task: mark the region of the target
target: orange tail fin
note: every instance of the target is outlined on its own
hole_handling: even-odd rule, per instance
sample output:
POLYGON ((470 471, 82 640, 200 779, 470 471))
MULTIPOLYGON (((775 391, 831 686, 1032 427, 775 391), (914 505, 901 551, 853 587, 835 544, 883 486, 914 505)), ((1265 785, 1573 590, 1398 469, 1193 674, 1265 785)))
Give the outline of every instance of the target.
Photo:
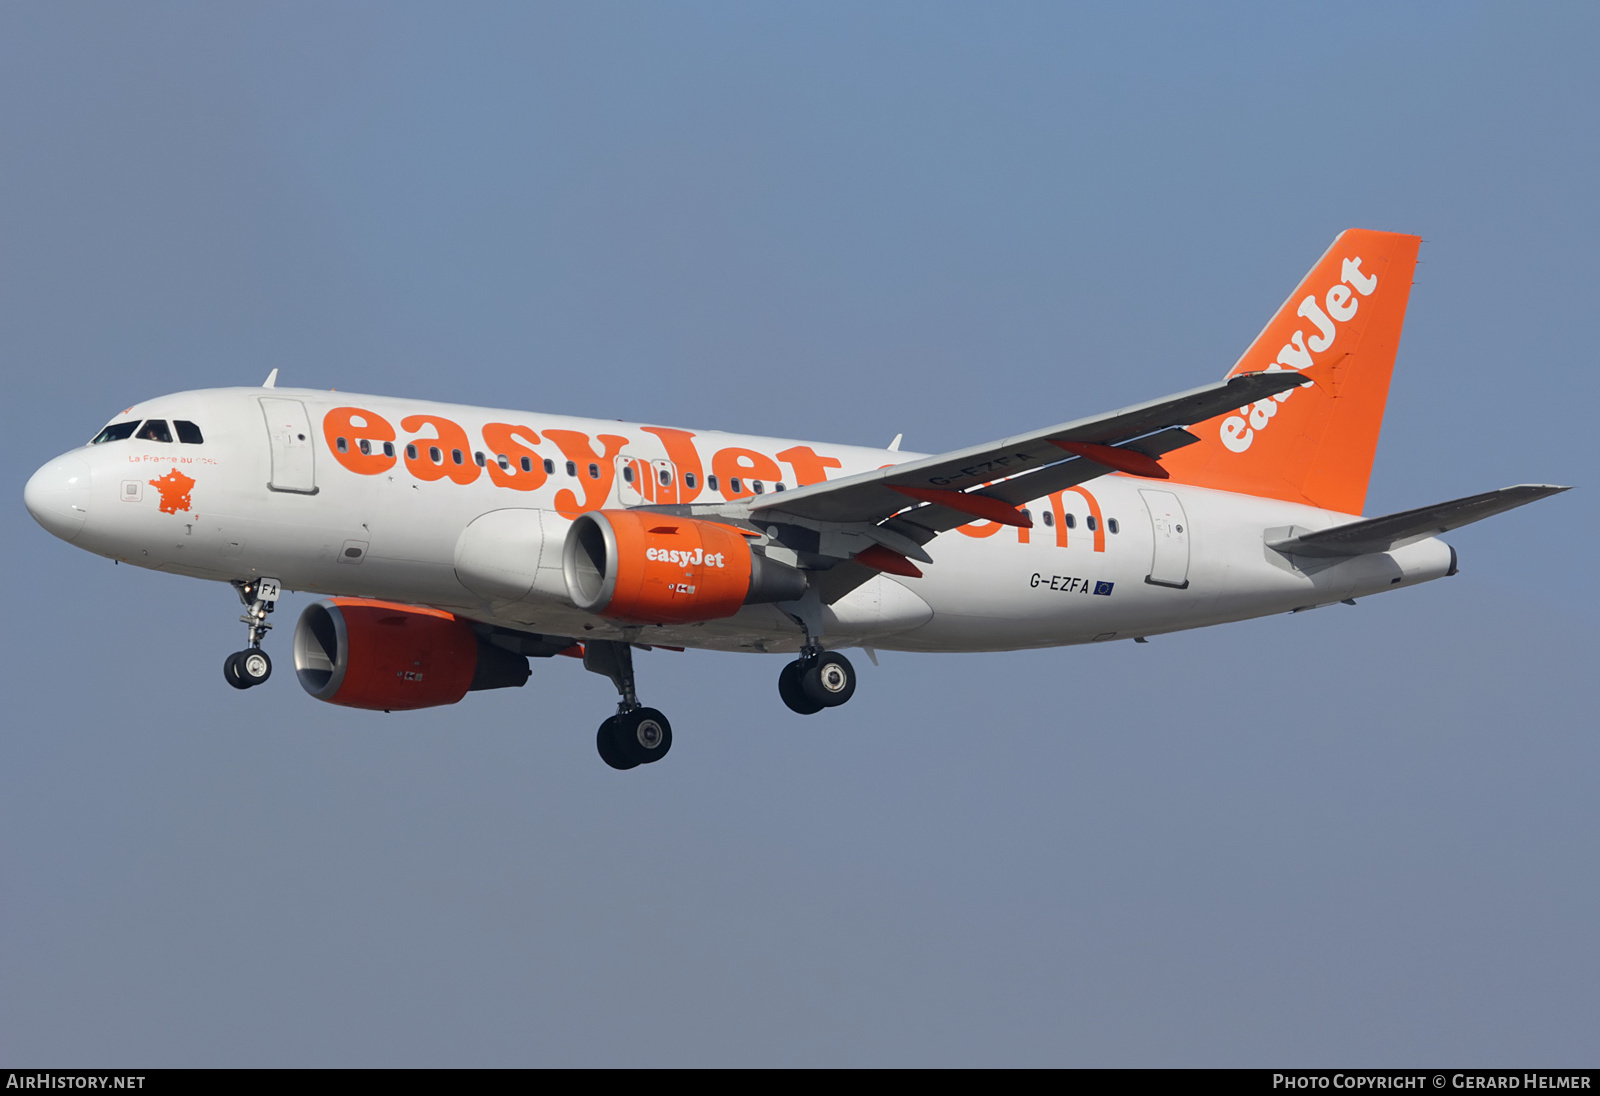
POLYGON ((1362 513, 1420 241, 1416 236, 1352 229, 1339 236, 1228 374, 1283 370, 1310 371, 1308 384, 1191 428, 1202 441, 1168 454, 1161 462, 1174 480, 1194 485, 1299 502, 1351 514, 1362 513))

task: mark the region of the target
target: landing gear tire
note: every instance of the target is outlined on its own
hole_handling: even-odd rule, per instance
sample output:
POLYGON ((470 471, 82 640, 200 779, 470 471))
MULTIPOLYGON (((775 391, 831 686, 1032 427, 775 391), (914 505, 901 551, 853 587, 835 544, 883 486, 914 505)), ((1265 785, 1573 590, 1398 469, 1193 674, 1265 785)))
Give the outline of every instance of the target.
POLYGON ((270 677, 272 668, 270 657, 262 650, 253 648, 234 653, 225 660, 224 675, 229 684, 242 690, 264 683, 270 677))
POLYGON ((856 675, 851 664, 844 656, 834 652, 825 652, 800 673, 801 690, 807 698, 821 707, 835 707, 846 703, 853 695, 856 685, 856 675))
POLYGON ((251 687, 265 683, 270 677, 272 670, 271 660, 265 652, 257 648, 240 652, 237 664, 237 673, 251 687))
POLYGON ((614 716, 602 723, 597 734, 597 749, 602 759, 614 769, 625 770, 658 761, 669 752, 672 742, 672 733, 669 721, 659 710, 641 707, 614 716))
POLYGON ((615 717, 613 739, 620 755, 638 764, 652 764, 665 756, 672 746, 672 733, 669 721, 659 710, 641 707, 615 717))
POLYGON ((641 763, 624 756, 617 745, 615 727, 620 717, 612 717, 602 723, 597 734, 597 749, 603 761, 609 766, 618 770, 629 770, 641 763))
POLYGON ((783 701, 792 711, 802 715, 816 714, 822 710, 823 705, 812 700, 803 690, 802 678, 807 665, 806 660, 797 660, 787 664, 781 672, 778 681, 778 690, 783 701))

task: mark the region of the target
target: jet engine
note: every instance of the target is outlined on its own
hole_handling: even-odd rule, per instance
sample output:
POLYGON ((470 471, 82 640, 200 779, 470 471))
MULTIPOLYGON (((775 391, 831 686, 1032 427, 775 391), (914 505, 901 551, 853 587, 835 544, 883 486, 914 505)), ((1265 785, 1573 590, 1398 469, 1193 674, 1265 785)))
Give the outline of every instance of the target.
POLYGON ((642 511, 599 510, 581 515, 570 528, 563 549, 563 571, 569 596, 580 609, 613 619, 650 624, 696 623, 731 616, 744 604, 795 600, 804 593, 808 584, 802 571, 754 552, 743 534, 733 526, 642 511))
POLYGON ((469 623, 440 610, 355 598, 335 598, 312 603, 300 616, 294 636, 293 651, 296 674, 304 690, 317 699, 344 706, 385 711, 417 709, 456 703, 470 690, 522 686, 531 674, 526 658, 480 640, 469 623))

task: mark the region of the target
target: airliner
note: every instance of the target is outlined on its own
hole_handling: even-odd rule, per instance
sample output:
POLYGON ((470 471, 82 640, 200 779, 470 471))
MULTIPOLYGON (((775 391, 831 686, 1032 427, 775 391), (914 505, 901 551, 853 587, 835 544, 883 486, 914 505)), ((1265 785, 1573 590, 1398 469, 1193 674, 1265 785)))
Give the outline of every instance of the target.
POLYGON ((1222 381, 1153 401, 938 455, 852 446, 287 387, 234 387, 169 394, 126 408, 84 445, 45 463, 25 485, 27 510, 54 537, 122 563, 232 584, 243 604, 247 646, 225 658, 224 679, 239 690, 267 682, 273 665, 263 643, 283 589, 318 595, 297 620, 291 647, 296 678, 310 696, 339 706, 393 712, 458 703, 471 691, 525 685, 534 660, 568 655, 615 684, 620 703, 595 736, 601 759, 621 771, 661 760, 673 743, 669 719, 638 699, 632 652, 660 647, 785 655, 777 693, 791 711, 810 716, 850 700, 858 674, 841 649, 941 652, 1000 651, 1119 641, 1343 602, 1457 574, 1456 553, 1439 534, 1568 489, 1524 484, 1379 517, 1361 516, 1421 239, 1355 228, 1340 234, 1222 381))

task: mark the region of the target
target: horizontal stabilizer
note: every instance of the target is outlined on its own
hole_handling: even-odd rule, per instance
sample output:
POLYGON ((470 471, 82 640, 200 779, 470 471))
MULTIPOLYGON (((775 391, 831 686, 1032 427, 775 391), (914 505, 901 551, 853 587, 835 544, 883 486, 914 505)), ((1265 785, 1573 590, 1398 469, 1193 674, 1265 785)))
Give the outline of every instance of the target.
POLYGON ((1342 557, 1389 551, 1510 510, 1570 489, 1562 486, 1542 485, 1518 485, 1407 511, 1354 522, 1329 529, 1268 541, 1268 547, 1282 554, 1315 557, 1342 557))

